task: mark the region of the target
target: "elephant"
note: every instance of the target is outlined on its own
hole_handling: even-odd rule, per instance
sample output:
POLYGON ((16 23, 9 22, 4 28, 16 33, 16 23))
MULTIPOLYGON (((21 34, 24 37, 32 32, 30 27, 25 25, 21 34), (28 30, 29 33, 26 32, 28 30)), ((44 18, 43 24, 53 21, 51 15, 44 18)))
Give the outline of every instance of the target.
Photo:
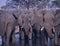
POLYGON ((54 16, 55 18, 54 19, 54 23, 55 35, 55 45, 60 45, 60 37, 59 39, 60 35, 60 9, 58 9, 57 8, 56 13, 54 16))
POLYGON ((16 23, 17 21, 16 25, 19 25, 19 32, 21 35, 21 38, 24 38, 22 36, 24 36, 24 32, 22 31, 21 30, 22 24, 23 26, 25 16, 24 15, 25 10, 17 10, 13 11, 13 13, 16 18, 16 23))
POLYGON ((32 27, 31 27, 31 24, 29 22, 27 22, 27 20, 23 23, 22 28, 23 28, 22 31, 24 31, 25 36, 28 36, 29 39, 32 39, 32 27), (24 30, 23 29, 24 29, 24 30))
POLYGON ((47 37, 47 41, 45 43, 47 46, 48 42, 48 38, 49 36, 50 40, 55 37, 51 34, 53 34, 52 31, 54 32, 53 28, 54 26, 54 17, 55 11, 50 9, 51 10, 44 10, 44 18, 43 16, 44 20, 43 25, 45 29, 45 33, 47 34, 46 39, 47 37))
MULTIPOLYGON (((28 10, 23 10, 23 11, 21 11, 21 14, 19 16, 17 20, 17 21, 20 27, 22 29, 20 30, 20 34, 21 34, 21 39, 24 39, 24 36, 27 35, 26 33, 29 33, 28 35, 28 38, 32 34, 32 32, 29 33, 29 30, 28 29, 26 29, 28 27, 30 30, 31 26, 29 26, 30 25, 28 21, 30 20, 28 18, 27 16, 28 16, 28 10), (25 26, 27 26, 25 27, 25 26), (25 31, 24 30, 25 30, 25 31), (30 33, 31 33, 31 34, 30 33)), ((31 39, 31 37, 29 39, 31 39)))
POLYGON ((44 16, 44 26, 48 34, 49 39, 50 38, 53 38, 52 34, 52 30, 54 25, 53 21, 54 19, 54 14, 52 10, 46 10, 44 16))
POLYGON ((30 23, 32 23, 33 35, 35 37, 39 37, 39 35, 41 31, 42 25, 43 27, 43 11, 39 9, 34 9, 33 12, 34 16, 33 14, 33 19, 31 20, 32 22, 30 23))
POLYGON ((6 46, 8 46, 11 36, 12 32, 14 32, 15 23, 15 19, 12 13, 9 12, 11 11, 1 10, 0 11, 0 31, 2 31, 1 34, 3 41, 4 44, 5 42, 6 46))
POLYGON ((12 36, 13 40, 12 38, 12 43, 16 43, 16 34, 19 34, 19 25, 17 24, 16 23, 15 28, 12 36))

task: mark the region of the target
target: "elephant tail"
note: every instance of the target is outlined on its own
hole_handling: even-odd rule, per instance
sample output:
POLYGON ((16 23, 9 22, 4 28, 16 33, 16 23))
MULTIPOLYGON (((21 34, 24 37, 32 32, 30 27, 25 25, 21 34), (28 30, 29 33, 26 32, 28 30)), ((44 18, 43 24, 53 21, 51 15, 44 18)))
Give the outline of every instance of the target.
POLYGON ((42 32, 44 29, 44 25, 41 29, 42 32))

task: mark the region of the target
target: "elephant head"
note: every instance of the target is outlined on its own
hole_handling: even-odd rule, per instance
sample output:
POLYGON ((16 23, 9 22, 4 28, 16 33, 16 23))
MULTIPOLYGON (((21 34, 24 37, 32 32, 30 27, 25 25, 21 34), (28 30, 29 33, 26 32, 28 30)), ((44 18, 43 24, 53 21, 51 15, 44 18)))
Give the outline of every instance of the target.
POLYGON ((55 18, 54 19, 54 23, 55 35, 55 45, 60 45, 59 42, 60 44, 59 40, 60 30, 59 26, 60 28, 60 9, 56 9, 56 12, 54 16, 55 18))
POLYGON ((5 42, 6 44, 7 46, 9 43, 10 36, 14 28, 15 24, 15 19, 12 13, 9 13, 12 11, 0 10, 1 15, 0 14, 1 17, 0 18, 1 22, 0 20, 1 25, 1 29, 3 37, 4 44, 5 42), (6 33, 6 38, 8 39, 5 39, 5 35, 6 33), (5 40, 6 40, 7 41, 5 41, 5 40))
POLYGON ((25 39, 23 37, 25 36, 23 35, 28 35, 28 38, 30 36, 30 32, 32 32, 31 25, 29 21, 30 21, 29 14, 28 15, 29 11, 30 10, 24 10, 19 17, 18 20, 19 25, 21 25, 21 28, 25 30, 20 32, 22 33, 20 34, 23 34, 22 39, 25 39))
POLYGON ((32 20, 33 24, 34 22, 35 28, 37 31, 38 32, 41 28, 43 25, 43 14, 42 10, 36 9, 38 10, 34 10, 33 22, 32 20))
POLYGON ((51 10, 45 10, 44 18, 45 22, 44 20, 44 26, 47 32, 49 37, 52 38, 53 36, 52 35, 52 31, 54 24, 53 22, 54 18, 54 12, 51 10))

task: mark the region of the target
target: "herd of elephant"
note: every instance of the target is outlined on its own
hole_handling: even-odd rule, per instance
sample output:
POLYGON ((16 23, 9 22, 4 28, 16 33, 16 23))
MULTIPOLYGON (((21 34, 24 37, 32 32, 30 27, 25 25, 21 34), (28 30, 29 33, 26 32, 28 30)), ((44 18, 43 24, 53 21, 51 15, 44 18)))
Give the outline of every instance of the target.
MULTIPOLYGON (((26 10, 24 9, 24 10, 19 9, 19 10, 13 10, 11 11, 11 10, 0 10, 0 34, 2 36, 3 43, 6 44, 6 46, 7 46, 7 44, 9 44, 11 38, 11 36, 13 40, 12 41, 14 42, 15 40, 14 40, 14 31, 15 31, 15 27, 16 25, 19 25, 19 32, 21 36, 21 39, 25 39, 25 37, 24 36, 28 36, 29 41, 30 39, 34 38, 34 35, 35 37, 39 37, 40 32, 43 32, 46 31, 48 35, 46 36, 49 37, 51 39, 54 38, 55 40, 54 40, 54 43, 55 45, 58 45, 58 43, 60 43, 59 41, 60 40, 59 38, 60 38, 60 9, 56 9, 56 10, 46 10, 46 9, 43 10, 43 9, 38 9, 38 8, 35 8, 35 9, 29 9, 30 10, 26 9, 26 10), (54 36, 52 34, 54 34, 54 36), (33 37, 32 36, 33 36, 33 37)), ((43 33, 42 33, 43 34, 43 33)), ((45 34, 45 33, 44 33, 45 34)), ((46 38, 46 37, 45 38, 46 38)))

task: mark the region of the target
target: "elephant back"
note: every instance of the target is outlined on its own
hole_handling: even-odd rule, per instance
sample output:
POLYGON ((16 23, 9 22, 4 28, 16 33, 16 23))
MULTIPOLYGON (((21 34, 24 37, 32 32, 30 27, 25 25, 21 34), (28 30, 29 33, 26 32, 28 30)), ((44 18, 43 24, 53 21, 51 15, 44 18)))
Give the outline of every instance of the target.
POLYGON ((15 19, 12 13, 10 13, 12 11, 0 10, 0 12, 1 14, 0 14, 0 31, 2 35, 5 33, 8 23, 10 26, 13 26, 15 22, 15 19), (13 24, 13 25, 12 24, 13 24))
POLYGON ((9 22, 13 22, 15 19, 12 13, 9 13, 12 11, 4 11, 4 9, 1 13, 1 16, 0 14, 2 22, 6 21, 9 22))

